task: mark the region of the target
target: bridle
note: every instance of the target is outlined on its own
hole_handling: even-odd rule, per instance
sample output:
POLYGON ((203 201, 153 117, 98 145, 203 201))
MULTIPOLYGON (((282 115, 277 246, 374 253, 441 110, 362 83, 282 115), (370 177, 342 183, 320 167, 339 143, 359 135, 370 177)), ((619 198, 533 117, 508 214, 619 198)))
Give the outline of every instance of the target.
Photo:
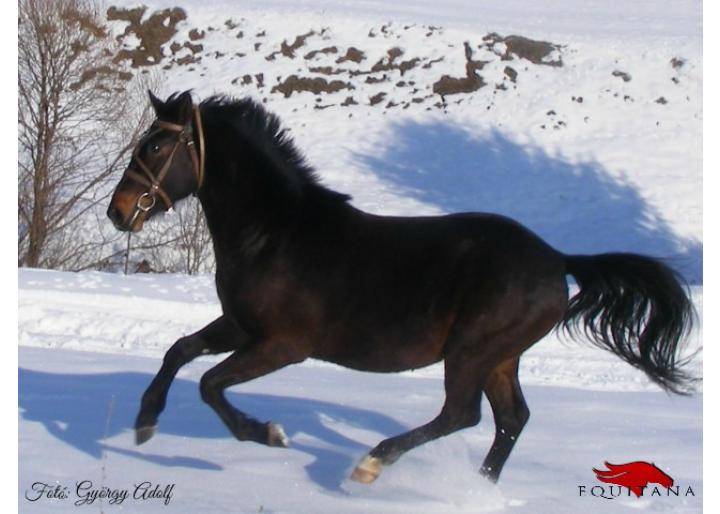
POLYGON ((139 152, 143 144, 138 144, 133 152, 132 159, 138 166, 142 174, 131 168, 127 169, 125 173, 128 178, 148 187, 148 190, 140 194, 136 200, 135 208, 127 224, 130 228, 139 216, 144 216, 155 206, 157 196, 161 199, 167 210, 173 209, 173 202, 162 186, 162 182, 169 170, 177 150, 184 144, 190 158, 197 185, 196 194, 200 189, 204 180, 205 151, 203 127, 199 108, 194 105, 193 110, 198 134, 199 152, 196 147, 193 137, 192 121, 182 125, 159 120, 154 121, 156 128, 148 133, 143 139, 148 140, 153 136, 163 131, 169 131, 177 133, 177 139, 169 155, 157 173, 153 173, 140 157, 139 152))

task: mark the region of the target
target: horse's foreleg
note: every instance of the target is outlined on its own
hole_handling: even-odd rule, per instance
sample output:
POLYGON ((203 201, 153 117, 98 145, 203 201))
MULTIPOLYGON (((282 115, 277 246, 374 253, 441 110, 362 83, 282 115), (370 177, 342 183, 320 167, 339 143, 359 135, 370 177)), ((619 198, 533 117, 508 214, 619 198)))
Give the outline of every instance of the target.
POLYGON ((481 473, 488 477, 493 483, 497 481, 504 465, 512 450, 520 433, 528 420, 530 413, 523 396, 517 376, 519 357, 504 362, 489 374, 485 387, 485 391, 493 411, 496 427, 495 439, 481 467, 481 473))
POLYGON ((420 445, 461 429, 477 425, 480 420, 480 408, 481 404, 483 371, 482 366, 470 359, 459 355, 446 358, 445 365, 445 382, 446 398, 445 403, 439 415, 427 424, 395 437, 382 441, 357 465, 351 476, 353 480, 364 483, 372 482, 380 475, 383 465, 391 465, 405 452, 420 445))
POLYGON ((287 346, 280 350, 276 345, 256 344, 246 350, 237 351, 204 374, 200 382, 200 391, 203 400, 211 406, 236 438, 243 441, 248 440, 271 446, 288 447, 288 439, 282 427, 278 424, 268 422, 264 424, 232 406, 224 395, 224 390, 231 386, 249 381, 272 372, 293 363, 303 361, 306 355, 294 357, 287 352, 287 346))
POLYGON ((245 343, 247 338, 239 329, 224 317, 220 317, 199 331, 191 335, 180 338, 167 352, 164 358, 162 366, 142 397, 141 407, 135 422, 136 444, 142 444, 153 436, 159 415, 165 407, 168 391, 175 376, 180 368, 200 355, 223 353, 241 348, 245 343))

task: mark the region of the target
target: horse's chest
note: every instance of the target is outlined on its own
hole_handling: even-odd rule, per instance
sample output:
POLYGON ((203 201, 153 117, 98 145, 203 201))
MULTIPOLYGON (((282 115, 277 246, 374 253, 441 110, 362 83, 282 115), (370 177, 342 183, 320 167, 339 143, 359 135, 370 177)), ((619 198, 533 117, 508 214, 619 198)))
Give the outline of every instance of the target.
POLYGON ((273 335, 286 337, 293 334, 302 334, 315 331, 317 326, 321 324, 321 301, 318 296, 305 288, 300 288, 291 278, 280 273, 272 274, 262 274, 258 273, 235 276, 226 276, 217 280, 217 291, 224 313, 269 336, 273 335))

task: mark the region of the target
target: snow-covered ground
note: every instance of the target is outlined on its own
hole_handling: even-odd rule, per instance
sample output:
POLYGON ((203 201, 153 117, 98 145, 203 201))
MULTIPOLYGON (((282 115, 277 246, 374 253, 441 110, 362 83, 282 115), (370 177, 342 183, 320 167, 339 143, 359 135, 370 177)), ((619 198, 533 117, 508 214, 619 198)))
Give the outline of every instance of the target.
MULTIPOLYGON (((162 94, 192 87, 198 99, 216 92, 253 96, 279 115, 326 184, 353 195, 356 206, 374 212, 400 215, 475 210, 501 212, 522 221, 565 253, 636 251, 670 258, 689 280, 700 320, 689 342, 692 350, 702 342, 702 2, 690 0, 621 2, 420 0, 199 2, 149 1, 145 19, 155 10, 180 5, 187 13, 155 69, 162 77, 162 94), (504 42, 489 48, 484 38, 492 32, 547 41, 559 46, 550 58, 561 58, 564 66, 548 66, 517 57, 501 58, 504 42), (487 85, 473 92, 440 97, 432 87, 443 76, 464 76, 468 43, 472 61, 488 61, 478 72, 487 85), (271 90, 291 75, 347 81, 354 88, 331 93, 293 92, 288 96, 271 90), (282 47, 311 32, 293 58, 281 53, 282 47), (336 62, 353 46, 366 54, 362 62, 336 62), (390 65, 415 59, 418 65, 402 71, 390 65), (202 59, 186 66, 172 61, 187 57, 202 59), (395 47, 403 51, 392 63, 388 52, 395 47), (184 43, 204 45, 195 55, 184 43), (389 68, 366 74, 376 62, 389 68), (308 54, 334 46, 337 52, 308 54), (351 95, 356 104, 341 105, 351 95)), ((670 397, 614 356, 583 343, 564 341, 554 333, 528 351, 521 362, 521 379, 532 414, 498 485, 487 484, 476 473, 493 436, 492 413, 484 403, 482 424, 411 451, 369 487, 346 481, 355 462, 380 440, 431 419, 443 401, 441 366, 393 375, 365 374, 310 360, 231 390, 230 400, 256 416, 284 424, 292 447, 285 451, 235 441, 199 397, 196 383, 217 358, 202 358, 181 370, 154 439, 135 448, 131 429, 139 399, 171 343, 219 315, 211 276, 77 274, 23 269, 18 272, 19 448, 18 504, 21 512, 158 512, 161 499, 76 507, 76 481, 131 491, 140 482, 175 486, 165 512, 516 512, 521 513, 701 512, 703 496, 702 451, 702 396, 670 397), (591 468, 635 460, 651 460, 696 496, 607 499, 579 496, 578 485, 597 485, 591 468), (70 498, 27 501, 34 481, 67 487, 70 498)), ((692 365, 701 375, 702 353, 692 365)))
MULTIPOLYGON (((22 512, 76 512, 77 482, 91 481, 95 487, 134 491, 137 483, 175 484, 168 512, 281 512, 304 513, 367 512, 578 512, 609 512, 605 499, 579 496, 578 485, 597 486, 591 470, 605 462, 653 461, 682 485, 691 487, 695 496, 613 500, 612 512, 638 508, 652 511, 699 512, 702 498, 702 393, 686 398, 665 395, 641 374, 612 355, 581 343, 561 342, 555 333, 528 351, 522 361, 521 378, 532 415, 497 487, 486 482, 476 473, 495 432, 487 403, 481 424, 414 450, 385 472, 375 484, 364 487, 346 480, 355 463, 380 440, 424 423, 436 415, 444 400, 441 366, 392 375, 361 373, 312 360, 231 389, 231 401, 259 418, 284 424, 292 448, 281 450, 235 441, 198 395, 198 379, 219 357, 202 357, 179 372, 156 436, 142 447, 134 447, 132 426, 140 397, 157 370, 164 351, 175 339, 206 324, 219 314, 210 277, 115 275, 99 273, 67 273, 24 269, 19 271, 19 499, 22 512), (68 499, 25 500, 36 481, 68 488, 68 499)), ((160 500, 129 500, 120 505, 103 504, 102 511, 156 512, 160 500)), ((694 287, 692 298, 702 313, 702 287, 694 287)), ((692 351, 700 342, 702 322, 689 344, 692 351)), ((701 374, 701 358, 692 365, 701 374)))

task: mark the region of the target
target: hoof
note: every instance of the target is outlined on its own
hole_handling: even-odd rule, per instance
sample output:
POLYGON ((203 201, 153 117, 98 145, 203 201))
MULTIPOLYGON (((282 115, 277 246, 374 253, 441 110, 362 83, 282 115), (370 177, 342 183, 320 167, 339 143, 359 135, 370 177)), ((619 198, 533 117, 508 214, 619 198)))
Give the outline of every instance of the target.
POLYGON ((380 459, 369 455, 366 455, 355 468, 350 477, 354 481, 365 484, 369 484, 375 481, 382 471, 382 463, 380 459))
POLYGON ((268 423, 268 446, 274 447, 278 447, 289 448, 289 439, 283 429, 281 425, 273 423, 268 423))
POLYGON ((135 429, 135 441, 136 445, 140 445, 152 438, 156 430, 156 426, 146 426, 140 427, 135 429))
POLYGON ((481 467, 479 471, 481 476, 483 477, 492 483, 497 483, 499 478, 497 474, 493 472, 491 468, 481 467))

